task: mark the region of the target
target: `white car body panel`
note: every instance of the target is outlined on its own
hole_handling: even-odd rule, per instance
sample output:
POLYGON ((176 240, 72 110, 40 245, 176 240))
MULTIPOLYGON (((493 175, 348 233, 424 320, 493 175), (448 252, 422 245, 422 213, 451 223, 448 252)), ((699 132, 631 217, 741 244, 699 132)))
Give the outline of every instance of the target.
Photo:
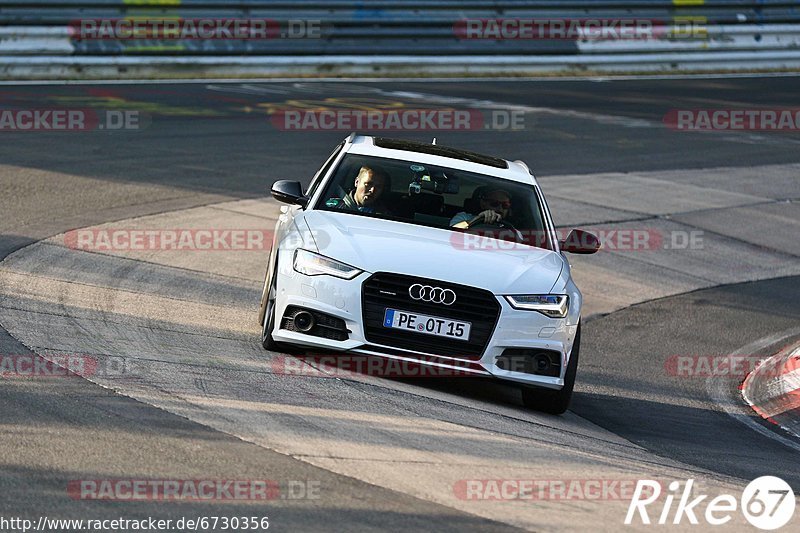
MULTIPOLYGON (((415 361, 414 354, 428 354, 406 350, 408 356, 396 353, 402 351, 366 340, 362 319, 362 285, 374 272, 391 272, 429 280, 433 283, 438 280, 487 290, 494 295, 500 305, 500 314, 493 333, 479 360, 442 357, 442 363, 425 363, 445 367, 449 358, 455 364, 464 361, 475 363, 475 374, 556 390, 561 388, 578 328, 582 299, 581 293, 571 280, 569 262, 558 249, 552 250, 518 245, 511 249, 462 249, 454 238, 460 233, 448 230, 351 214, 290 206, 279 218, 275 236, 278 261, 276 265, 277 293, 275 304, 276 325, 271 337, 276 341, 320 349, 378 355, 392 359, 415 361), (344 320, 349 334, 346 341, 332 340, 279 328, 280 319, 289 305, 315 310, 344 320), (503 370, 496 365, 497 357, 507 348, 532 348, 558 351, 561 355, 561 372, 558 377, 503 370), (362 273, 350 280, 324 275, 308 276, 293 270, 293 254, 298 247, 315 252, 360 269, 362 273), (567 294, 571 298, 567 318, 552 318, 536 311, 514 309, 503 296, 515 294, 567 294)), ((350 153, 413 161, 479 173, 535 186, 542 202, 547 230, 555 243, 552 219, 535 179, 522 162, 509 162, 509 169, 502 169, 440 156, 375 147, 371 138, 351 136, 322 181, 330 179, 344 154, 350 153)), ((325 187, 319 186, 308 204, 315 205, 325 187)), ((453 366, 463 371, 464 365, 453 366)))
MULTIPOLYGON (((546 294, 550 292, 565 262, 556 252, 520 245, 515 250, 487 249, 466 249, 460 244, 463 234, 441 229, 365 217, 344 212, 309 211, 301 215, 315 234, 319 253, 369 272, 390 271, 432 279, 452 280, 454 268, 458 268, 458 283, 488 290, 496 294, 546 294)), ((495 239, 480 238, 486 242, 503 243, 495 239)))

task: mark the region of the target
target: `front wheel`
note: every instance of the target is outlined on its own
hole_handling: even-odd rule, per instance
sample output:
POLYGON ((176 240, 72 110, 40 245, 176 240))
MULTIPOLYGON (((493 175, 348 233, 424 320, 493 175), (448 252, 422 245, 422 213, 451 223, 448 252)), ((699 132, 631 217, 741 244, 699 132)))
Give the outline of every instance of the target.
POLYGON ((568 409, 573 391, 577 370, 580 347, 580 327, 579 325, 564 380, 564 386, 558 391, 553 391, 530 387, 526 387, 522 389, 522 397, 523 403, 526 407, 552 414, 562 414, 568 409))
POLYGON ((272 334, 275 328, 276 318, 277 272, 277 258, 276 265, 273 273, 273 277, 270 283, 265 304, 265 313, 262 325, 261 340, 263 348, 269 351, 280 352, 289 354, 302 353, 302 349, 293 346, 278 342, 273 339, 272 334))
POLYGON ((295 351, 292 347, 275 341, 271 335, 274 330, 276 325, 276 311, 277 281, 278 259, 276 256, 275 265, 267 293, 267 297, 265 305, 265 314, 262 324, 261 343, 265 350, 287 353, 294 353, 295 351))
POLYGON ((272 332, 275 326, 276 288, 276 277, 273 273, 273 278, 270 283, 268 290, 267 300, 265 306, 265 314, 262 326, 261 342, 265 350, 272 351, 280 351, 279 345, 272 337, 272 332))

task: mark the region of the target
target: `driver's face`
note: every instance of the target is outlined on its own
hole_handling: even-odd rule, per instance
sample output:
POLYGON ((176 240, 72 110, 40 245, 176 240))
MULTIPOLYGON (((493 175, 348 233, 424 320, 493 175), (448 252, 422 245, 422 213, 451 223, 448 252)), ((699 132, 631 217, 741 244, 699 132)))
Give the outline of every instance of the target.
POLYGON ((374 203, 381 195, 384 189, 384 180, 379 176, 374 175, 372 172, 362 172, 356 180, 356 189, 354 197, 358 204, 364 206, 374 203))
POLYGON ((504 218, 506 217, 511 206, 510 197, 501 191, 494 191, 481 200, 481 204, 482 210, 491 209, 502 216, 504 218))

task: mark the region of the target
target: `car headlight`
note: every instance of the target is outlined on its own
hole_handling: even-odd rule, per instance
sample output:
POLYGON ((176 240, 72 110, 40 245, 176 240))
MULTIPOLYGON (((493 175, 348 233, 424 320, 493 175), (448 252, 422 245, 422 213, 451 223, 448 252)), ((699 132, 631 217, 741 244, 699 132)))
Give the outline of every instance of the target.
POLYGON ((350 280, 363 272, 361 270, 346 264, 307 250, 297 249, 294 256, 293 267, 295 271, 310 276, 323 275, 327 275, 350 280))
POLYGON ((549 317, 556 318, 566 318, 569 308, 569 297, 566 295, 510 295, 505 297, 514 309, 531 310, 537 311, 549 317))

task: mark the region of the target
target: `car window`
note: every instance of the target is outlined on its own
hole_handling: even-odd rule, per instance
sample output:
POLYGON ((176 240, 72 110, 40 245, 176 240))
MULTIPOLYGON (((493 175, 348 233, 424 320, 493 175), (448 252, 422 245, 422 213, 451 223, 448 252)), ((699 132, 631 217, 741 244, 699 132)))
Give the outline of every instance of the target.
POLYGON ((487 175, 417 162, 353 154, 346 154, 316 204, 315 209, 341 211, 353 214, 401 221, 407 223, 487 236, 552 249, 547 237, 541 206, 533 186, 487 175), (498 212, 500 221, 487 222, 478 216, 485 211, 498 212), (357 187, 358 178, 364 180, 360 191, 357 187))

